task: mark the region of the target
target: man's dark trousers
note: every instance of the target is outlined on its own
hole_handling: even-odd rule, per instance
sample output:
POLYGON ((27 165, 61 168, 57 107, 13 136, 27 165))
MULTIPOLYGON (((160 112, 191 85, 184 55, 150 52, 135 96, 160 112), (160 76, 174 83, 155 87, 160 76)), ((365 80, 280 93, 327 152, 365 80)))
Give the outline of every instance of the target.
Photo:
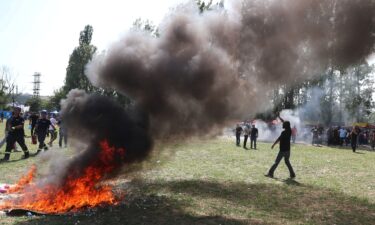
POLYGON ((279 151, 279 152, 275 161, 275 162, 270 169, 268 173, 268 175, 273 176, 274 174, 274 172, 278 166, 278 165, 284 156, 285 165, 286 164, 288 168, 290 173, 290 177, 295 177, 295 174, 292 166, 289 160, 290 156, 290 151, 279 151))
POLYGON ((254 145, 255 150, 256 148, 256 141, 257 137, 253 137, 249 138, 251 139, 251 150, 253 147, 253 143, 254 145))
POLYGON ((25 140, 23 134, 16 135, 12 134, 8 134, 6 142, 6 148, 5 153, 4 160, 9 160, 11 151, 13 148, 15 143, 17 142, 21 147, 25 155, 25 158, 28 158, 29 156, 29 152, 27 147, 25 143, 25 140))

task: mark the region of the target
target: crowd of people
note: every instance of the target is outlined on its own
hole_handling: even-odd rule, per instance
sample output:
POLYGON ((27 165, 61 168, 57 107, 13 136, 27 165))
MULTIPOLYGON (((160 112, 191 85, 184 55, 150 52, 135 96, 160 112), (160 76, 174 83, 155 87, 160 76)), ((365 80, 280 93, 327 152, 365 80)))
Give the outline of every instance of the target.
MULTIPOLYGON (((48 147, 52 147, 59 134, 59 148, 67 147, 67 130, 58 114, 48 113, 45 109, 38 113, 29 113, 21 114, 21 108, 14 106, 11 116, 6 119, 4 138, 0 142, 0 148, 6 144, 3 161, 8 161, 10 158, 11 151, 19 151, 17 147, 17 142, 24 153, 24 158, 26 159, 30 157, 28 146, 26 145, 25 138, 30 137, 32 138, 32 144, 38 144, 37 154, 44 150, 47 151, 48 147), (29 121, 30 136, 27 136, 24 129, 25 121, 29 121), (49 141, 46 144, 46 138, 49 137, 49 141)), ((0 114, 4 117, 3 113, 0 114)))
MULTIPOLYGON (((333 126, 328 128, 324 135, 323 129, 316 134, 318 138, 317 139, 322 143, 324 138, 328 146, 351 146, 354 153, 359 145, 370 145, 371 149, 375 151, 375 130, 368 129, 364 128, 360 128, 359 126, 347 127, 343 127, 339 126, 333 127, 333 126)), ((313 144, 315 144, 314 140, 313 137, 313 144)), ((313 128, 313 130, 315 129, 317 128, 313 128)), ((314 131, 313 136, 314 138, 314 131)))
POLYGON ((244 138, 243 147, 245 149, 247 149, 247 141, 249 137, 250 139, 250 148, 253 149, 257 149, 257 143, 258 133, 258 129, 254 126, 256 125, 251 125, 248 123, 244 123, 242 127, 241 124, 237 124, 237 126, 235 130, 236 138, 236 142, 237 146, 241 146, 240 142, 240 138, 243 133, 244 138))
MULTIPOLYGON (((365 145, 369 144, 374 151, 375 149, 375 130, 366 129, 362 129, 358 126, 348 127, 330 127, 326 130, 321 126, 315 126, 311 128, 312 140, 312 146, 317 145, 318 146, 324 143, 328 145, 351 146, 353 152, 356 152, 358 145, 365 145)), ((265 176, 273 178, 274 177, 274 173, 280 162, 283 158, 290 172, 290 178, 295 179, 296 175, 290 162, 290 146, 291 142, 295 143, 298 133, 295 125, 292 129, 289 121, 284 121, 279 115, 278 117, 282 123, 284 129, 271 147, 273 149, 276 144, 279 144, 280 150, 273 165, 265 176)), ((236 145, 241 147, 241 135, 243 135, 243 148, 247 149, 247 141, 250 136, 251 143, 250 145, 253 149, 253 143, 256 150, 256 141, 258 137, 258 130, 254 125, 250 126, 250 124, 245 122, 246 123, 238 123, 234 131, 236 138, 236 145)))

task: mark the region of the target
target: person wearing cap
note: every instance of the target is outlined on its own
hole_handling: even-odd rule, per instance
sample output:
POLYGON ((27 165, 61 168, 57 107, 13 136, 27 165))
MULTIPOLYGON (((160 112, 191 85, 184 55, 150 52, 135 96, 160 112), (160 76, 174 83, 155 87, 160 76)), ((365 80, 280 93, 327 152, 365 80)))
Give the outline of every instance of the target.
POLYGON ((41 149, 48 150, 48 148, 46 144, 45 145, 45 140, 49 130, 50 126, 52 126, 54 130, 56 128, 54 127, 49 119, 47 119, 47 111, 43 110, 40 114, 40 118, 37 120, 35 128, 35 133, 37 134, 38 142, 39 143, 37 153, 39 153, 43 150, 41 149))
POLYGON ((273 149, 275 145, 279 143, 280 150, 274 163, 267 174, 265 176, 272 178, 274 177, 274 172, 278 166, 283 157, 285 162, 289 170, 291 179, 294 179, 296 176, 292 166, 289 160, 290 156, 290 149, 291 135, 292 133, 290 123, 289 121, 285 121, 280 117, 279 116, 280 119, 283 123, 283 127, 284 131, 282 131, 280 136, 279 137, 274 143, 271 148, 272 149, 273 149))
POLYGON ((20 115, 21 109, 18 107, 14 107, 13 110, 13 114, 11 118, 10 119, 8 126, 8 133, 6 142, 6 146, 5 155, 3 159, 3 161, 8 161, 10 157, 11 151, 13 149, 16 142, 20 145, 24 153, 24 157, 25 159, 29 157, 29 152, 27 147, 25 143, 25 140, 24 135, 25 137, 24 128, 24 120, 20 115))

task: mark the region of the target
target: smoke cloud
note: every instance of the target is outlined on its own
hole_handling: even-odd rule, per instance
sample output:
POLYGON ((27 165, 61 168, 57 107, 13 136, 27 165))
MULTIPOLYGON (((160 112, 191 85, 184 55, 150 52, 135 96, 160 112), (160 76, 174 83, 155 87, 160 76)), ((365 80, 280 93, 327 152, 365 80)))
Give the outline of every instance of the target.
POLYGON ((306 0, 256 1, 234 2, 230 10, 217 9, 200 15, 192 5, 177 7, 160 27, 160 37, 154 37, 141 32, 129 32, 119 41, 111 46, 106 53, 97 56, 87 67, 86 73, 93 84, 100 87, 113 88, 131 97, 140 109, 148 114, 150 121, 150 128, 154 136, 186 135, 206 133, 216 127, 220 127, 225 121, 236 119, 265 109, 268 90, 281 84, 292 83, 312 76, 322 71, 329 66, 346 67, 364 60, 374 49, 375 37, 375 0, 344 0, 340 1, 322 0, 306 0))
MULTIPOLYGON (((113 147, 126 149, 125 164, 143 160, 152 148, 152 138, 175 137, 179 138, 191 135, 206 135, 216 128, 222 128, 226 122, 241 119, 267 108, 269 90, 281 84, 286 84, 305 79, 325 70, 327 66, 343 68, 362 61, 374 50, 375 36, 375 1, 371 0, 352 1, 308 0, 254 1, 234 1, 231 8, 226 10, 219 8, 200 14, 194 4, 183 5, 176 8, 160 26, 160 36, 156 37, 144 32, 129 31, 121 40, 115 43, 104 53, 96 56, 86 68, 86 73, 91 82, 98 87, 114 89, 132 98, 136 104, 134 108, 125 110, 115 102, 103 96, 86 94, 78 90, 72 90, 62 105, 62 116, 71 138, 83 143, 82 150, 71 160, 66 163, 66 169, 60 171, 77 171, 77 175, 98 156, 100 141, 107 140, 113 147)), ((119 166, 123 162, 120 157, 115 157, 119 166)), ((270 133, 263 138, 268 139, 274 135, 270 133)), ((289 119, 300 119, 293 114, 289 119)), ((291 121, 299 125, 301 121, 291 121)))

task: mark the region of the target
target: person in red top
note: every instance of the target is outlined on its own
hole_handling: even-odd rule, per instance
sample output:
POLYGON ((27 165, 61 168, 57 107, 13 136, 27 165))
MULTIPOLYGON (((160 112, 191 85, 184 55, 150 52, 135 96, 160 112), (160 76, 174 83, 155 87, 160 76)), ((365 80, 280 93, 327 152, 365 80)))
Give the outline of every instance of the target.
POLYGON ((293 126, 292 130, 290 131, 292 131, 291 136, 292 134, 292 142, 295 143, 296 138, 297 134, 297 130, 296 126, 293 126))

